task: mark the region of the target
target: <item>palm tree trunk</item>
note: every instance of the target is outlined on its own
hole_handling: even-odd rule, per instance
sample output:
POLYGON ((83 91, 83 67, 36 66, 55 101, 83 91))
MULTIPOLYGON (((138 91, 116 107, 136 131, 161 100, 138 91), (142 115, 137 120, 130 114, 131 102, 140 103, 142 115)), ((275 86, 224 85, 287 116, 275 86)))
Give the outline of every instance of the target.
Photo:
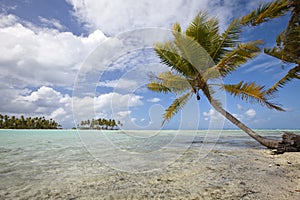
POLYGON ((209 88, 207 84, 204 84, 202 88, 204 94, 207 98, 211 105, 221 114, 227 119, 254 139, 264 146, 271 149, 277 149, 280 147, 280 143, 281 141, 268 138, 260 136, 260 135, 255 132, 243 123, 220 106, 219 103, 214 100, 211 96, 210 91, 209 93, 209 88))
POLYGON ((259 135, 235 117, 229 113, 215 102, 216 101, 212 100, 210 102, 213 107, 221 114, 227 119, 242 130, 246 133, 251 137, 257 141, 264 146, 271 149, 276 149, 281 145, 279 145, 281 141, 263 137, 259 135))
POLYGON ((260 135, 255 132, 236 118, 220 106, 218 102, 217 102, 212 98, 210 94, 208 85, 204 84, 202 88, 202 90, 204 94, 207 98, 211 105, 221 114, 227 119, 246 133, 251 137, 257 141, 264 146, 271 149, 277 149, 276 154, 287 152, 300 152, 300 136, 296 134, 288 132, 284 132, 282 136, 282 140, 276 140, 260 136, 260 135))

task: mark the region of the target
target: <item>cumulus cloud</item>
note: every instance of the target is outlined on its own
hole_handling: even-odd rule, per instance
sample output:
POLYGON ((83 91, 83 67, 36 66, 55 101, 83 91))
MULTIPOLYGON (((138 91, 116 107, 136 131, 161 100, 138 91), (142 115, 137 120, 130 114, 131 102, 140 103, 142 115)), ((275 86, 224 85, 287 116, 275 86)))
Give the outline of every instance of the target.
POLYGON ((57 109, 50 114, 50 118, 55 119, 56 119, 60 116, 61 118, 61 116, 65 117, 66 113, 66 112, 63 108, 59 108, 57 109))
POLYGON ((112 92, 111 93, 103 94, 95 98, 95 106, 96 110, 102 110, 106 109, 110 110, 114 110, 118 111, 126 108, 143 105, 142 101, 140 100, 144 97, 137 95, 131 94, 127 94, 123 95, 118 93, 112 92))
POLYGON ((22 87, 29 86, 37 87, 44 85, 70 86, 73 84, 76 73, 81 64, 89 53, 106 38, 102 32, 98 30, 95 31, 86 37, 73 35, 71 32, 60 32, 55 29, 45 29, 37 27, 33 25, 31 27, 25 26, 21 22, 15 15, 0 15, 0 39, 1 43, 0 50, 0 64, 1 80, 15 80, 10 83, 14 86, 22 87))
POLYGON ((52 88, 57 87, 63 88, 64 91, 72 89, 77 71, 91 51, 107 38, 100 30, 96 30, 87 36, 77 36, 69 32, 59 32, 60 27, 59 22, 51 19, 39 18, 43 23, 52 23, 53 28, 40 28, 13 15, 0 14, 0 39, 1 43, 0 48, 0 93, 5 94, 0 100, 0 111, 8 114, 39 115, 43 115, 54 118, 58 121, 70 125, 72 121, 71 97, 52 88), (27 88, 38 88, 33 91, 27 88))
POLYGON ((46 86, 42 86, 35 91, 31 91, 27 89, 23 90, 14 90, 14 93, 8 93, 8 97, 10 101, 7 101, 5 105, 5 109, 1 108, 1 111, 8 114, 32 116, 43 116, 54 119, 64 125, 72 126, 72 108, 71 104, 72 100, 68 94, 63 94, 50 87, 46 86))
POLYGON ((142 99, 143 97, 138 95, 130 94, 109 93, 100 95, 95 97, 88 97, 88 96, 80 98, 76 97, 72 98, 68 94, 64 94, 48 86, 43 86, 34 91, 21 90, 15 95, 10 97, 12 100, 5 105, 8 109, 6 113, 14 114, 18 116, 22 114, 30 116, 43 116, 54 119, 63 124, 64 127, 70 127, 74 126, 73 121, 73 113, 78 124, 82 120, 90 119, 96 117, 114 118, 120 120, 124 123, 129 119, 131 113, 131 109, 143 105, 142 99))
POLYGON ((162 0, 154 2, 151 2, 147 0, 125 0, 127 1, 119 0, 104 0, 100 1, 96 0, 66 0, 72 5, 74 10, 74 14, 80 22, 87 24, 88 28, 92 30, 99 28, 105 32, 111 34, 115 34, 124 31, 131 30, 136 28, 151 27, 163 27, 170 28, 173 23, 177 21, 182 22, 190 21, 198 11, 200 9, 206 8, 208 0, 197 1, 173 0, 162 0))
POLYGON ((97 117, 104 118, 113 118, 122 121, 122 123, 127 125, 130 120, 131 109, 138 107, 143 105, 142 99, 143 97, 138 95, 132 94, 122 94, 114 92, 106 93, 95 97, 88 96, 80 98, 78 97, 73 97, 73 113, 76 121, 78 122, 84 119, 89 119, 97 117))
POLYGON ((111 34, 117 34, 117 33, 134 29, 148 27, 171 28, 172 24, 178 22, 184 26, 190 23, 197 13, 201 10, 207 10, 210 14, 219 18, 222 27, 223 26, 230 23, 228 22, 236 15, 245 14, 249 11, 257 7, 258 4, 268 0, 259 0, 243 2, 236 0, 216 0, 212 1, 206 0, 188 0, 190 1, 182 0, 161 0, 154 3, 147 0, 100 0, 102 1, 94 0, 67 0, 67 2, 73 6, 73 13, 81 23, 86 25, 87 29, 91 30, 100 29, 106 33, 111 34), (242 2, 245 9, 240 9, 241 4, 242 2))

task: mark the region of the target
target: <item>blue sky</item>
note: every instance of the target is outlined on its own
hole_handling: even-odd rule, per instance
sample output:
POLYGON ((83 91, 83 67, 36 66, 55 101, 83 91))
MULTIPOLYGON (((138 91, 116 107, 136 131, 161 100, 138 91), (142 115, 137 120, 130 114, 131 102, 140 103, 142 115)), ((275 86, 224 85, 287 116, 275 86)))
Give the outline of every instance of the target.
MULTIPOLYGON (((0 101, 0 113, 12 115, 38 116, 42 115, 53 118, 62 124, 65 128, 73 127, 75 122, 85 118, 101 117, 121 119, 126 129, 159 129, 162 121, 161 115, 176 96, 153 93, 146 89, 145 85, 148 81, 148 73, 152 71, 157 72, 167 69, 160 64, 151 47, 152 42, 161 39, 158 34, 162 35, 167 34, 174 23, 179 22, 184 29, 200 10, 207 10, 211 16, 217 16, 220 22, 221 32, 228 25, 233 18, 246 14, 260 3, 267 1, 257 0, 248 2, 237 0, 193 0, 189 1, 181 0, 163 0, 154 2, 143 0, 51 0, 0 0, 0 39, 1 43, 0 52, 0 93, 2 97, 0 101), (118 46, 118 42, 126 42, 129 37, 137 36, 142 33, 144 41, 137 41, 127 46, 118 46), (147 43, 147 48, 142 48, 143 42, 147 43)), ((237 98, 221 93, 226 109, 251 127, 256 129, 271 128, 299 128, 300 107, 299 102, 299 94, 295 92, 299 87, 299 81, 295 80, 279 91, 273 101, 281 103, 287 111, 281 112, 273 111, 259 105, 246 103, 237 98)), ((222 80, 226 83, 236 83, 242 80, 253 81, 269 86, 285 74, 290 66, 283 66, 281 62, 268 56, 262 54, 253 60, 242 66, 234 73, 222 80)), ((223 122, 219 115, 212 109, 204 98, 199 102, 192 98, 186 108, 163 127, 167 129, 195 129, 220 128, 223 122)), ((275 44, 276 35, 287 26, 288 16, 275 20, 255 28, 245 28, 240 39, 244 41, 261 39, 265 42, 264 46, 271 47, 275 44)), ((224 128, 236 128, 225 121, 224 128)))

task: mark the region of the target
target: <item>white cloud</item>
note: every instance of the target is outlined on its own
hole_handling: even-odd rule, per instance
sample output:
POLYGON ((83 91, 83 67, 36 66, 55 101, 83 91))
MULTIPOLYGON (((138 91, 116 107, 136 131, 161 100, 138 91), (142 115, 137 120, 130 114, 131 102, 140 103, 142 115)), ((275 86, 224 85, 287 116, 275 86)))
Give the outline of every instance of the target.
POLYGON ((147 101, 149 102, 156 103, 161 101, 161 99, 155 97, 155 98, 148 99, 147 101))
POLYGON ((31 26, 24 26, 16 16, 12 15, 0 15, 0 39, 1 43, 0 50, 0 73, 1 80, 13 80, 10 85, 18 87, 27 87, 29 86, 38 87, 42 85, 49 85, 66 86, 71 87, 74 81, 77 70, 87 56, 100 42, 105 40, 106 38, 102 32, 97 30, 92 33, 87 37, 73 35, 71 32, 60 32, 54 29, 45 29, 37 27, 31 24, 31 26))
POLYGON ((222 27, 229 22, 232 18, 244 14, 257 7, 258 4, 267 0, 259 0, 243 2, 239 0, 216 0, 212 1, 208 0, 188 0, 163 0, 152 2, 148 0, 100 0, 67 0, 67 2, 73 6, 73 13, 81 23, 86 25, 87 29, 91 30, 100 29, 106 33, 111 34, 116 34, 125 31, 147 27, 171 28, 172 24, 179 22, 184 27, 189 24, 200 10, 207 10, 211 15, 218 16, 222 27), (242 5, 245 9, 239 9, 242 5))
POLYGON ((98 86, 103 87, 108 87, 116 89, 120 89, 124 90, 131 91, 135 89, 139 86, 139 84, 138 82, 134 80, 130 80, 121 78, 122 79, 108 81, 100 82, 99 81, 98 86))
POLYGON ((204 118, 206 121, 210 119, 211 120, 217 120, 215 121, 222 120, 223 118, 223 116, 219 113, 214 110, 215 109, 211 109, 207 112, 203 112, 203 116, 206 118, 204 118))
POLYGON ((245 113, 248 117, 253 118, 256 116, 256 111, 254 109, 250 109, 245 112, 245 113))
POLYGON ((138 95, 130 94, 122 94, 114 92, 103 94, 96 97, 87 96, 81 98, 77 97, 73 97, 73 113, 76 121, 78 122, 84 119, 89 119, 97 117, 112 118, 119 120, 124 124, 127 125, 130 120, 131 109, 138 107, 143 105, 142 99, 143 97, 138 95))
POLYGON ((88 28, 92 30, 99 28, 105 32, 111 34, 115 34, 120 32, 137 28, 148 27, 163 27, 170 28, 172 24, 177 21, 182 22, 190 22, 200 8, 206 8, 208 0, 197 1, 173 0, 162 0, 154 2, 151 2, 147 0, 125 0, 127 1, 119 0, 66 0, 72 5, 74 10, 74 14, 80 22, 87 23, 88 28))
POLYGON ((123 95, 118 93, 113 92, 109 93, 103 94, 95 98, 95 108, 101 110, 105 109, 114 110, 120 110, 126 108, 143 105, 142 101, 140 100, 144 97, 137 95, 131 94, 127 94, 123 95))
MULTIPOLYGON (((65 125, 72 126, 72 108, 70 96, 59 92, 53 89, 56 85, 64 90, 71 89, 73 85, 77 71, 91 51, 107 38, 100 30, 96 30, 87 36, 77 36, 69 32, 61 32, 56 29, 38 27, 20 19, 13 15, 8 15, 0 14, 0 21, 0 93, 5 94, 0 100, 0 111, 9 114, 21 114, 34 116, 41 115, 54 118, 61 123, 65 125), (37 87, 37 90, 31 91, 26 88, 37 87)), ((39 18, 45 23, 46 19, 39 18)))
POLYGON ((66 115, 66 111, 62 108, 59 108, 57 109, 50 114, 50 118, 55 119, 59 117, 60 115, 60 117, 64 117, 66 115))
MULTIPOLYGON (((96 97, 84 97, 80 98, 76 97, 73 98, 66 94, 64 94, 50 87, 43 86, 34 91, 20 90, 15 93, 10 95, 9 99, 13 101, 7 101, 5 105, 7 109, 1 111, 9 114, 20 115, 22 114, 30 116, 40 116, 42 115, 48 118, 53 118, 58 122, 63 124, 64 127, 70 127, 74 126, 73 121, 73 113, 77 123, 84 119, 90 119, 96 117, 115 118, 113 119, 120 120, 126 125, 126 120, 129 120, 132 108, 143 105, 142 100, 142 96, 131 94, 125 94, 113 93, 103 94, 96 97), (74 104, 73 108, 72 100, 74 104)), ((0 101, 3 102, 3 98, 0 101)))
POLYGON ((14 15, 10 14, 8 15, 0 14, 0 28, 1 28, 13 25, 14 24, 18 21, 18 18, 14 15))
POLYGON ((131 114, 131 111, 129 110, 125 111, 119 111, 116 116, 117 119, 122 120, 120 119, 125 119, 127 117, 131 114))
POLYGON ((72 100, 70 96, 57 91, 50 87, 42 86, 35 91, 31 91, 27 89, 21 90, 16 89, 14 90, 3 90, 8 91, 7 95, 7 99, 0 99, 0 104, 5 103, 5 106, 1 107, 1 112, 5 112, 7 114, 12 114, 17 116, 21 115, 30 116, 44 116, 48 118, 52 118, 59 122, 68 127, 73 126, 72 121, 72 108, 71 104, 72 100))

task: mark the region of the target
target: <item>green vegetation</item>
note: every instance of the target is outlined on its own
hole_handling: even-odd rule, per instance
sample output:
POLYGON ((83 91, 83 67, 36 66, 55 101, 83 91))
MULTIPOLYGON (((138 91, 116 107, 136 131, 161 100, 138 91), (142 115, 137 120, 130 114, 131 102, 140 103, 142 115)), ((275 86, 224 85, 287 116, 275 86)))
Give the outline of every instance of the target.
POLYGON ((264 52, 269 55, 279 59, 288 64, 292 66, 290 70, 277 82, 267 91, 270 93, 276 92, 279 88, 284 86, 288 82, 294 79, 300 79, 300 13, 300 0, 277 0, 272 2, 259 5, 257 9, 248 14, 249 15, 241 17, 241 23, 244 25, 249 25, 256 26, 263 23, 275 18, 281 17, 286 14, 290 12, 290 18, 288 23, 286 29, 279 34, 276 39, 276 43, 275 47, 271 48, 265 48, 264 52))
POLYGON ((79 125, 78 126, 79 129, 98 129, 114 130, 118 130, 120 125, 121 127, 122 125, 123 124, 119 121, 117 122, 113 119, 104 119, 98 118, 100 119, 85 120, 81 121, 79 125))
POLYGON ((239 37, 242 27, 239 19, 234 20, 223 33, 219 33, 219 26, 217 18, 209 18, 206 13, 199 13, 193 21, 187 28, 184 33, 178 23, 174 24, 173 31, 174 41, 170 41, 165 43, 159 43, 154 46, 156 52, 162 63, 171 69, 153 77, 151 81, 147 86, 151 91, 166 93, 173 93, 180 95, 166 110, 163 116, 165 122, 171 119, 187 102, 194 94, 197 100, 201 100, 200 91, 203 95, 216 110, 231 122, 249 135, 263 145, 269 148, 278 148, 279 141, 263 137, 259 135, 244 124, 235 117, 225 110, 214 96, 215 90, 211 87, 218 87, 218 90, 224 90, 233 96, 237 96, 246 101, 258 103, 272 109, 283 111, 283 109, 270 101, 271 96, 265 88, 253 82, 247 83, 242 80, 236 84, 209 84, 216 79, 226 77, 247 61, 257 56, 261 51, 259 45, 263 44, 260 40, 243 43, 239 42, 239 37))
POLYGON ((36 118, 29 117, 25 118, 23 115, 19 118, 12 116, 4 115, 4 116, 0 114, 0 129, 58 129, 62 126, 52 119, 48 120, 44 118, 46 117, 34 117, 36 118))

